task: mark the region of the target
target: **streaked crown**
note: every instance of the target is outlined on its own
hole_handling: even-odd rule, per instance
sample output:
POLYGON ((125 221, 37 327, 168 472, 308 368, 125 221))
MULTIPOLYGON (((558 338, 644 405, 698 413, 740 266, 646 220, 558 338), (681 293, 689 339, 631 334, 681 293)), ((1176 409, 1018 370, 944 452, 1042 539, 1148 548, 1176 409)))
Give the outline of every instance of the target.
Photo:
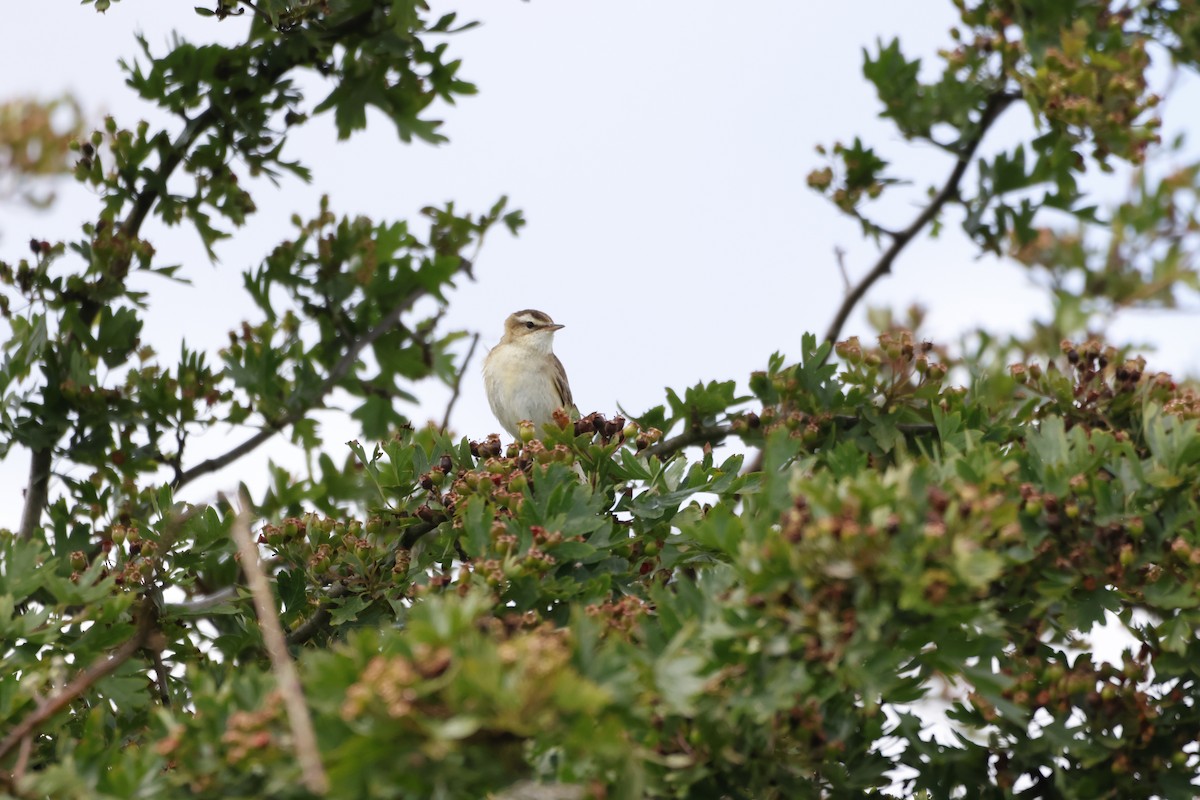
POLYGON ((526 309, 512 314, 505 321, 505 334, 507 338, 513 338, 523 336, 542 331, 552 332, 560 329, 565 326, 556 324, 548 314, 534 309, 526 309))

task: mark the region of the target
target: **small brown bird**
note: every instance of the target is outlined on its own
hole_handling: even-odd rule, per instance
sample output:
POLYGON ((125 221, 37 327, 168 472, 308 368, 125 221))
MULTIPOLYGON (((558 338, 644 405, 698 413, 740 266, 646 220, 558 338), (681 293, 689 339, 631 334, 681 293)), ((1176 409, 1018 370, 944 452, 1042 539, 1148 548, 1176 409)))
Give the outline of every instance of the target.
POLYGON ((572 395, 564 368, 552 350, 554 333, 565 326, 556 323, 544 312, 528 309, 514 313, 506 319, 504 335, 499 343, 490 351, 483 364, 484 380, 490 407, 503 428, 515 438, 519 438, 519 423, 524 420, 532 422, 538 430, 552 420, 554 411, 560 408, 570 410, 573 406, 572 395))

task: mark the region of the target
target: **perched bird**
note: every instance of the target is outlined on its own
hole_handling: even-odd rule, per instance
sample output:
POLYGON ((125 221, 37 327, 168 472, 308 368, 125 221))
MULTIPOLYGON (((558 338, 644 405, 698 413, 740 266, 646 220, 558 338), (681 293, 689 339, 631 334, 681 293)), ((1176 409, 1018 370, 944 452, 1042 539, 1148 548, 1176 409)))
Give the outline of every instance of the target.
POLYGON ((555 323, 546 313, 530 309, 515 312, 506 319, 504 333, 499 343, 490 351, 483 364, 484 379, 490 407, 503 428, 515 438, 519 438, 519 423, 524 420, 532 421, 538 431, 552 419, 554 411, 561 408, 569 411, 573 405, 572 395, 563 365, 552 351, 554 333, 565 326, 555 323))

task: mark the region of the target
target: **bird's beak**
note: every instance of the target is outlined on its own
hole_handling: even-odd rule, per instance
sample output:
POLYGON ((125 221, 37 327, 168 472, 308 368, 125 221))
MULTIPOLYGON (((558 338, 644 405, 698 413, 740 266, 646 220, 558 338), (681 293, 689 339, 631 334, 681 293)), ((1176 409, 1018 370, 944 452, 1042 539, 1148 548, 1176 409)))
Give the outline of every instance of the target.
POLYGON ((563 324, 552 324, 544 326, 546 330, 552 331, 556 331, 565 327, 563 324))

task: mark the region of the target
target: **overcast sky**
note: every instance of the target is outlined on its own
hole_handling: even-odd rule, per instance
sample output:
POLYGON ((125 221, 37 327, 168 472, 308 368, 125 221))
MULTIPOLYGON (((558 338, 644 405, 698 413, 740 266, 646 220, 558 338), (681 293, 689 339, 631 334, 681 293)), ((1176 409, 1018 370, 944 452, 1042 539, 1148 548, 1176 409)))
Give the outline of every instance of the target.
MULTIPOLYGON (((147 281, 153 296, 145 337, 168 360, 180 342, 214 351, 252 310, 241 298, 241 274, 290 232, 290 214, 311 215, 326 192, 338 214, 365 214, 377 220, 411 217, 424 205, 454 200, 459 208, 483 210, 504 193, 530 222, 517 239, 498 232, 485 244, 475 275, 453 295, 445 326, 482 332, 485 347, 495 344, 507 313, 537 307, 566 325, 555 342, 582 412, 642 411, 664 401, 664 386, 680 389, 699 380, 746 379, 775 349, 796 356, 803 331, 823 332, 844 290, 834 253, 840 247, 852 277, 867 272, 878 252, 852 224, 805 186, 806 173, 821 164, 813 146, 860 135, 895 163, 897 172, 931 184, 942 182, 950 166, 942 155, 904 142, 876 117, 879 103, 861 75, 862 47, 898 35, 909 54, 930 57, 947 42, 954 9, 949 2, 899 3, 881 0, 837 4, 777 0, 738 4, 686 0, 574 2, 493 0, 436 5, 482 19, 484 26, 453 38, 450 47, 481 94, 441 110, 449 145, 401 145, 391 125, 375 114, 368 130, 339 145, 329 119, 319 118, 292 137, 289 154, 313 168, 313 182, 258 187, 258 215, 219 248, 220 264, 210 266, 196 237, 186 231, 147 228, 163 263, 183 263, 194 288, 147 281)), ((49 97, 71 91, 91 114, 111 113, 127 128, 140 119, 163 120, 126 87, 116 61, 137 56, 136 30, 162 53, 174 29, 193 42, 242 39, 246 21, 201 19, 187 2, 121 0, 104 16, 71 0, 45 0, 8 7, 0 36, 3 95, 49 97)), ((975 325, 1017 332, 1048 306, 1018 267, 977 255, 953 225, 941 240, 914 242, 867 302, 901 308, 916 300, 930 308, 929 335, 948 342, 975 325)), ((0 206, 0 259, 23 258, 29 238, 70 239, 96 211, 95 197, 69 182, 49 214, 0 206)), ((1179 373, 1200 371, 1193 316, 1139 314, 1124 319, 1116 330, 1123 338, 1160 345, 1152 365, 1179 373)), ((451 427, 475 439, 499 429, 488 409, 479 372, 482 347, 466 376, 451 427)), ((15 525, 28 465, 23 452, 0 466, 2 525, 15 525)), ((253 473, 265 453, 188 490, 199 501, 253 473)), ((407 411, 418 421, 440 417, 448 394, 431 384, 417 390, 424 403, 407 411)), ((1200 101, 1194 80, 1186 79, 1167 109, 1170 130, 1200 101)), ((1023 110, 1015 108, 988 141, 994 144, 1024 130, 1023 110)), ((192 453, 197 461, 240 440, 212 436, 192 453)), ((902 227, 916 211, 901 201, 886 221, 902 227)), ((843 335, 869 333, 860 308, 843 335)), ((350 434, 328 429, 333 449, 350 434)), ((288 448, 274 448, 275 459, 294 459, 288 448)))

